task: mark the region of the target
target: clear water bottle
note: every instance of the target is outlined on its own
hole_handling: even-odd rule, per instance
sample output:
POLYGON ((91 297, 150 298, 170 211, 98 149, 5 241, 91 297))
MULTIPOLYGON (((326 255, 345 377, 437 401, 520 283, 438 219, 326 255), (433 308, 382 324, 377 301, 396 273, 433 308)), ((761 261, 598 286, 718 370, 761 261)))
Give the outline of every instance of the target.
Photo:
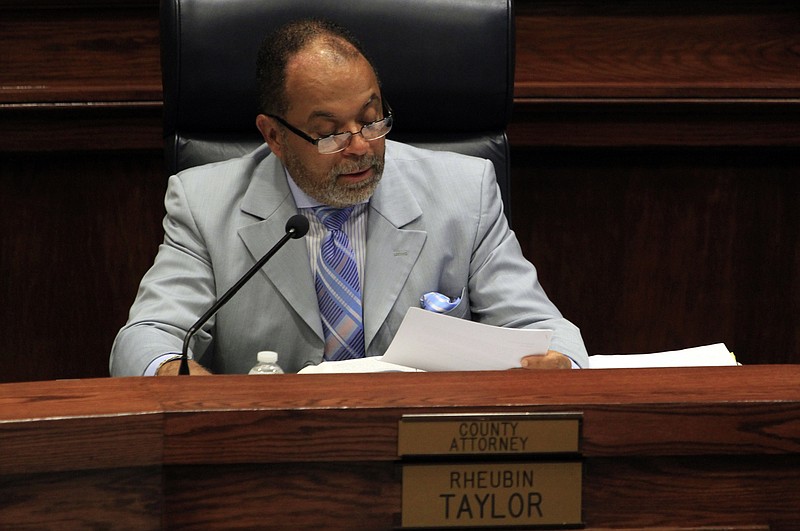
POLYGON ((262 351, 257 354, 257 364, 250 370, 249 374, 283 374, 284 372, 277 363, 278 355, 276 352, 270 351, 262 351))

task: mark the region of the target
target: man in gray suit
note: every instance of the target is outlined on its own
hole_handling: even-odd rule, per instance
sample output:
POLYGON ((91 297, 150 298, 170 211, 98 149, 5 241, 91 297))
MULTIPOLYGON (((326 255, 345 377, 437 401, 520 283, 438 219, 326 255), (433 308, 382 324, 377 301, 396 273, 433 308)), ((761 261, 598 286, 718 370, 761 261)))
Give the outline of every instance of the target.
POLYGON ((110 363, 111 375, 176 374, 185 331, 284 234, 286 219, 299 212, 311 221, 307 238, 291 241, 195 336, 191 349, 191 374, 246 373, 254 364, 259 350, 275 350, 286 373, 326 360, 350 357, 383 355, 409 307, 419 306, 425 293, 439 297, 447 314, 497 326, 554 329, 551 350, 545 356, 525 356, 519 364, 527 368, 586 367, 589 359, 578 329, 563 317, 541 289, 535 268, 526 260, 505 219, 493 166, 489 161, 461 155, 423 150, 385 139, 394 121, 374 70, 357 41, 343 29, 325 21, 300 21, 286 26, 265 41, 258 58, 262 113, 255 120, 266 144, 245 157, 191 169, 170 178, 166 199, 165 236, 154 264, 143 279, 130 316, 114 343, 110 363), (327 312, 323 286, 340 280, 321 280, 327 267, 326 241, 341 251, 338 269, 350 269, 356 308, 343 333, 327 312), (340 229, 327 228, 318 206, 342 208, 344 224, 340 229))

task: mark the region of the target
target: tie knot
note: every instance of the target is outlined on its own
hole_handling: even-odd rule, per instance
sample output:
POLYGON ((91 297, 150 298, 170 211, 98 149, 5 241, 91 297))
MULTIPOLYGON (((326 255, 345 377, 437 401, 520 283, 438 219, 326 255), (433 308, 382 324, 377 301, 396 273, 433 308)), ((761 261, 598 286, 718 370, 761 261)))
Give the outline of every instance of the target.
POLYGON ((329 231, 339 230, 349 217, 352 212, 354 207, 352 206, 345 208, 337 208, 329 206, 320 206, 313 209, 314 212, 317 217, 329 231))

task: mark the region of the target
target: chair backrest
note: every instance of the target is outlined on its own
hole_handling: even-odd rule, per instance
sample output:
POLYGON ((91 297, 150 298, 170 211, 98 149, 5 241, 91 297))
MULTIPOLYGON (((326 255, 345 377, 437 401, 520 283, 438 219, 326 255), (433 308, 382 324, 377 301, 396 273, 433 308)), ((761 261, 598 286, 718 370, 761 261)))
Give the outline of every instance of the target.
POLYGON ((359 38, 375 64, 381 78, 383 91, 397 118, 389 138, 432 149, 454 151, 490 159, 494 163, 507 217, 510 221, 510 156, 505 130, 511 115, 514 77, 514 24, 512 0, 161 0, 161 26, 164 99, 165 147, 168 170, 171 174, 186 168, 243 155, 263 143, 254 123, 258 111, 255 71, 256 53, 265 35, 287 21, 307 17, 328 18, 348 28, 359 38))

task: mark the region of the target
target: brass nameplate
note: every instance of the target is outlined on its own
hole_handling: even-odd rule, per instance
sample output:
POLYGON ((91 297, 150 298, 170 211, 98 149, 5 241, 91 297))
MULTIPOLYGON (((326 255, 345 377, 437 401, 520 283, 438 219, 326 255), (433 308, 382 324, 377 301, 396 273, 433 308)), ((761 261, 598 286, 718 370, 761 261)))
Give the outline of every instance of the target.
POLYGON ((436 464, 403 465, 402 486, 402 527, 479 527, 538 526, 576 526, 581 524, 582 463, 578 462, 534 462, 536 463, 436 464))
POLYGON ((526 414, 404 415, 399 422, 398 456, 465 455, 490 454, 575 453, 579 451, 581 413, 524 413, 526 414))

